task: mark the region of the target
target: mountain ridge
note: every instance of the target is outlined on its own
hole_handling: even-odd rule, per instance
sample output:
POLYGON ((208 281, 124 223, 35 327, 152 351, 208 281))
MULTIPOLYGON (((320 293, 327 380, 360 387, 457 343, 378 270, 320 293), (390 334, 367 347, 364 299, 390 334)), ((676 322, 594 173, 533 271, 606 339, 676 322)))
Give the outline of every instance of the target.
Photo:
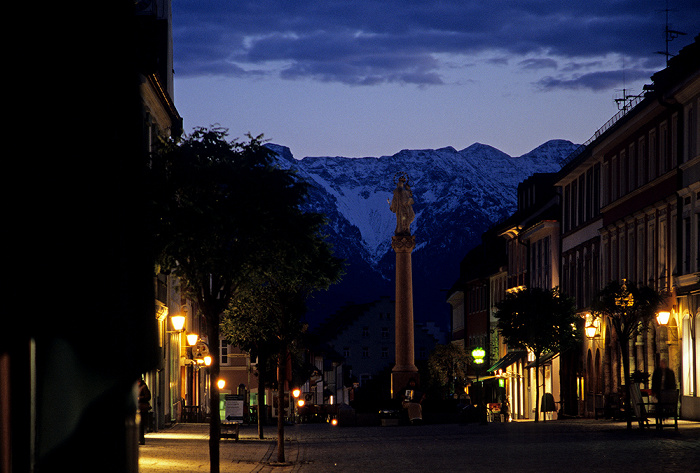
POLYGON ((319 156, 296 159, 287 147, 274 144, 265 145, 277 154, 279 165, 293 170, 311 185, 306 209, 326 214, 329 223, 325 231, 337 254, 348 261, 348 271, 342 282, 315 297, 310 304, 309 323, 313 325, 338 310, 346 302, 368 302, 385 294, 393 297, 394 257, 390 242, 397 222, 388 205, 395 186, 394 177, 398 171, 407 172, 414 195, 416 217, 411 227, 417 243, 412 255, 414 279, 414 312, 416 321, 434 321, 444 328, 449 323, 444 291, 453 284, 459 274, 459 262, 468 251, 480 242, 481 234, 492 225, 510 215, 516 208, 517 185, 534 173, 559 171, 561 161, 579 146, 565 140, 551 140, 520 156, 513 157, 489 145, 475 143, 459 151, 451 146, 436 149, 402 150, 390 156, 353 158, 319 156))

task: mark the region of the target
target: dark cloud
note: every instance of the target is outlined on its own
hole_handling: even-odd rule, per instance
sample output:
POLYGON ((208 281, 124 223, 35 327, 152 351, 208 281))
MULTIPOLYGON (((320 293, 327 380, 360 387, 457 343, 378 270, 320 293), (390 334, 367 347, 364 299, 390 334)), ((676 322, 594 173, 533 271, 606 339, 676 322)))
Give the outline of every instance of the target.
POLYGON ((656 71, 648 70, 648 71, 633 69, 635 70, 625 70, 603 71, 592 72, 572 77, 556 77, 548 76, 541 79, 536 84, 541 90, 564 89, 588 89, 598 91, 609 90, 620 84, 624 84, 626 81, 647 80, 656 71))
MULTIPOLYGON (((510 1, 442 0, 325 0, 321 2, 269 0, 211 1, 184 0, 173 2, 173 12, 176 74, 181 77, 211 74, 238 75, 261 74, 264 69, 289 79, 302 77, 352 84, 374 84, 392 82, 430 85, 443 83, 443 64, 435 58, 437 54, 486 55, 486 61, 507 63, 514 56, 520 67, 532 70, 555 68, 569 57, 568 68, 585 64, 590 69, 594 61, 613 53, 630 58, 630 64, 647 64, 629 72, 633 75, 663 67, 663 58, 654 53, 664 49, 664 3, 657 0, 575 0, 564 2, 549 0, 510 1), (523 60, 525 54, 537 58, 523 60)), ((692 40, 700 23, 700 6, 696 0, 669 0, 671 27, 689 33, 671 44, 674 52, 692 40)), ((595 90, 614 78, 612 73, 591 71, 575 77, 546 77, 539 84, 543 89, 587 87, 595 90)))
POLYGON ((526 69, 540 70, 541 69, 558 69, 558 63, 554 59, 548 58, 531 58, 519 62, 518 64, 521 68, 526 69))

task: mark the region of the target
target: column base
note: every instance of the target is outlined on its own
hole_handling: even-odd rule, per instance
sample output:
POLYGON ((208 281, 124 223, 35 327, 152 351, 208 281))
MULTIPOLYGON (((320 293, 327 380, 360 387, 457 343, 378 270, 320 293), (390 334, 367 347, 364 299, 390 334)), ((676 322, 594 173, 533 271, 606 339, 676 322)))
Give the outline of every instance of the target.
POLYGON ((403 399, 404 395, 403 389, 408 385, 410 379, 414 379, 417 386, 420 386, 420 375, 416 367, 415 371, 392 371, 391 376, 391 399, 403 399))

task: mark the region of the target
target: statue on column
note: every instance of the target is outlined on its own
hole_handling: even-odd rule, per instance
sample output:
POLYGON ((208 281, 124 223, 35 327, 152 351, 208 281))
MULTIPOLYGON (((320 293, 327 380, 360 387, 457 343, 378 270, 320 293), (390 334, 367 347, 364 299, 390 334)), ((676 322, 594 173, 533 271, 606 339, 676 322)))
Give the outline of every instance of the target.
POLYGON ((410 226, 415 217, 412 205, 414 204, 413 195, 412 191, 408 183, 408 175, 404 172, 400 172, 395 175, 396 188, 393 193, 393 197, 390 203, 390 210, 396 214, 397 220, 395 235, 410 235, 410 226), (399 177, 397 183, 396 179, 397 175, 399 177))

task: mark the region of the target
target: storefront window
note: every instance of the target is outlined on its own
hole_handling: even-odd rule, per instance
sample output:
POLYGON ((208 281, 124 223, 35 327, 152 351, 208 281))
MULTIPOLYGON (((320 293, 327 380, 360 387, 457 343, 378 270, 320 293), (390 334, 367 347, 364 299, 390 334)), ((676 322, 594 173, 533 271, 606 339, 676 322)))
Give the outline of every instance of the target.
POLYGON ((695 365, 696 361, 693 356, 693 343, 697 344, 697 322, 696 325, 696 332, 694 335, 691 330, 691 320, 690 316, 687 312, 683 317, 682 326, 682 383, 683 395, 687 396, 691 396, 695 395, 695 365))
POLYGON ((694 326, 695 334, 694 332, 695 351, 693 355, 694 364, 695 364, 694 368, 696 380, 693 392, 695 396, 698 396, 700 388, 700 308, 695 316, 694 326))

